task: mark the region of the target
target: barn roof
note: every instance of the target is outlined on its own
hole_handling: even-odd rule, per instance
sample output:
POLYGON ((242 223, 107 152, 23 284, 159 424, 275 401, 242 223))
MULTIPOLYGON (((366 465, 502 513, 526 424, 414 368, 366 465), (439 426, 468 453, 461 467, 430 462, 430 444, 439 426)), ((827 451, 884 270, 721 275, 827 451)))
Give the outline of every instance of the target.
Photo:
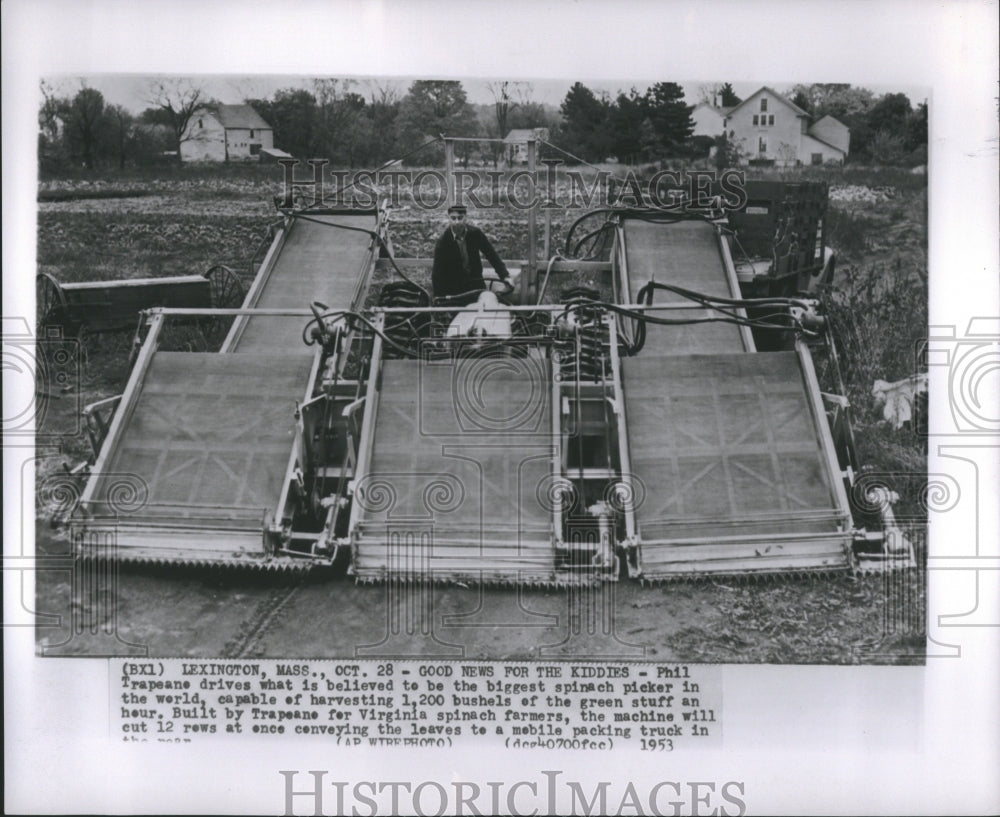
POLYGON ((526 142, 532 139, 548 139, 548 128, 527 128, 525 129, 511 129, 503 141, 507 143, 513 143, 526 142))
POLYGON ((252 106, 244 104, 240 105, 227 105, 221 104, 211 109, 225 129, 272 129, 270 125, 260 116, 252 106))
POLYGON ((778 93, 768 86, 763 86, 740 103, 729 110, 729 115, 733 114, 737 110, 750 102, 763 92, 767 92, 773 97, 793 110, 797 116, 805 117, 809 117, 808 113, 788 99, 783 95, 778 93))
POLYGON ((845 148, 833 144, 827 140, 817 135, 811 130, 807 130, 806 135, 814 140, 823 144, 846 155, 847 151, 845 148))

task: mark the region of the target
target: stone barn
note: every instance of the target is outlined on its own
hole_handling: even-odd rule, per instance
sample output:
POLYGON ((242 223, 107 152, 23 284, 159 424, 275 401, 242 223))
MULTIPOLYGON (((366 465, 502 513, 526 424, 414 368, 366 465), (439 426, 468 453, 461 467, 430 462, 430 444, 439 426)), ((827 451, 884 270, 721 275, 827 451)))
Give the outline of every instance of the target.
POLYGON ((180 144, 181 161, 207 161, 211 162, 258 161, 261 151, 274 148, 273 129, 250 105, 218 105, 199 109, 191 117, 180 144))

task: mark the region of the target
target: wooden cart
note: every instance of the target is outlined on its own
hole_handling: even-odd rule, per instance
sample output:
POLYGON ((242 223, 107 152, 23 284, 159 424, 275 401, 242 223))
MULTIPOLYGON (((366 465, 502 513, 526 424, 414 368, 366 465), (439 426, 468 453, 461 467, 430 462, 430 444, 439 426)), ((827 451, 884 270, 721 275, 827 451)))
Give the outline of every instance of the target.
POLYGON ((242 305, 246 290, 238 275, 229 267, 218 263, 203 274, 156 278, 61 283, 51 275, 43 272, 36 276, 37 318, 40 331, 56 328, 61 329, 63 337, 77 337, 84 331, 92 333, 110 332, 135 329, 139 311, 155 307, 200 308, 237 308, 242 305))

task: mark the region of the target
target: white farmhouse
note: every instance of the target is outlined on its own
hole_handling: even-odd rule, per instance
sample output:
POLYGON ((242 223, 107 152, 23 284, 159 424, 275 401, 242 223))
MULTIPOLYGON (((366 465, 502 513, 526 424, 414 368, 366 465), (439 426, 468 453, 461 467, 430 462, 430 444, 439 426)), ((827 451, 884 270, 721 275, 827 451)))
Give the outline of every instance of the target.
POLYGON ((273 129, 250 105, 217 105, 196 110, 189 121, 180 144, 180 156, 182 161, 205 161, 224 162, 258 160, 261 150, 273 148, 273 129))
POLYGON ((768 87, 763 87, 728 112, 725 121, 725 129, 730 140, 736 144, 745 158, 751 162, 772 163, 778 166, 793 166, 797 164, 824 164, 828 162, 843 163, 850 147, 850 130, 832 116, 825 116, 813 124, 808 113, 768 87))
POLYGON ((527 147, 530 140, 541 142, 549 139, 549 128, 538 127, 540 128, 514 129, 510 130, 504 140, 508 153, 508 161, 512 164, 526 164, 528 160, 528 154, 527 147))
POLYGON ((718 107, 702 101, 694 109, 691 114, 694 125, 692 136, 703 136, 716 137, 722 135, 725 131, 725 125, 726 117, 731 108, 718 107))

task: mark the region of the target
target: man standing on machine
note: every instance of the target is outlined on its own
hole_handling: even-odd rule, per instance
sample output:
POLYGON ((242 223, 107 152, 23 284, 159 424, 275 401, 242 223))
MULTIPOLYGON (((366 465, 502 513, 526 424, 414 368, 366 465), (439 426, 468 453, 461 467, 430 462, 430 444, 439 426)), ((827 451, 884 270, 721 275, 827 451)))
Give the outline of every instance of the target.
POLYGON ((467 209, 464 205, 454 205, 448 208, 450 224, 435 244, 432 278, 433 293, 436 298, 449 297, 471 293, 466 297, 456 299, 453 303, 465 305, 476 300, 480 292, 486 289, 480 252, 484 255, 502 281, 507 282, 510 275, 504 263, 482 230, 466 223, 467 209))

